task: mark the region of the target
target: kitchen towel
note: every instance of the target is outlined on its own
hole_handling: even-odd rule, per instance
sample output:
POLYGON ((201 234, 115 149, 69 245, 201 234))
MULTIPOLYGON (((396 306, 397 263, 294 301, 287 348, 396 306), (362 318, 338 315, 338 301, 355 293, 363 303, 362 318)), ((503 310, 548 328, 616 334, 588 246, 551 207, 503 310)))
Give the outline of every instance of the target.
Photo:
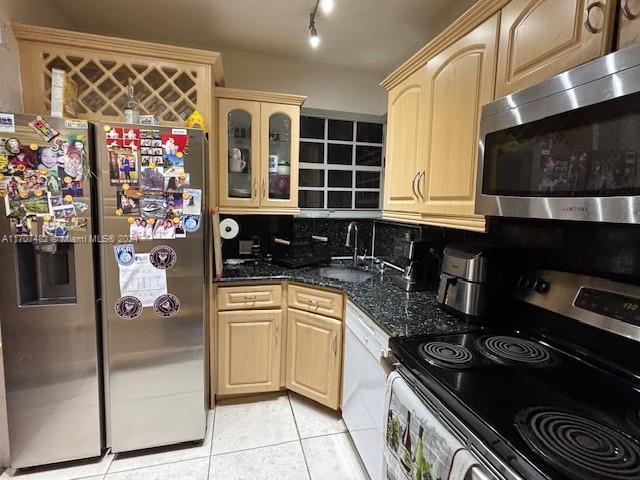
POLYGON ((386 415, 384 427, 383 478, 389 480, 464 480, 467 472, 476 462, 471 463, 468 455, 461 453, 465 450, 463 444, 440 423, 436 416, 414 392, 410 386, 396 371, 388 376, 385 397, 386 415), (462 454, 457 462, 453 462, 458 454, 462 454))
POLYGON ((460 449, 454 456, 453 463, 451 467, 448 480, 464 480, 467 476, 468 472, 474 467, 479 465, 478 461, 470 451, 466 449, 460 449))

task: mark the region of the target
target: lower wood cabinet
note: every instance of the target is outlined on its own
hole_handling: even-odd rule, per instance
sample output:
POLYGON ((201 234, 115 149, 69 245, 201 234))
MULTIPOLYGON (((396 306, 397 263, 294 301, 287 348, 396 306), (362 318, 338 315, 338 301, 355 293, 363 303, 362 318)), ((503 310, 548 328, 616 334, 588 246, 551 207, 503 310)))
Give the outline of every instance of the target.
POLYGON ((340 407, 340 384, 342 364, 342 321, 311 313, 289 308, 287 316, 286 375, 286 387, 291 390, 336 410, 340 407))
POLYGON ((250 310, 218 312, 217 323, 217 393, 222 395, 233 394, 245 394, 280 390, 280 382, 282 343, 282 327, 283 313, 281 309, 274 310, 250 310))
POLYGON ((342 367, 344 298, 341 293, 297 285, 278 284, 217 287, 216 322, 213 328, 215 351, 212 355, 211 371, 216 394, 221 396, 251 394, 277 391, 285 387, 335 410, 340 406, 342 367))

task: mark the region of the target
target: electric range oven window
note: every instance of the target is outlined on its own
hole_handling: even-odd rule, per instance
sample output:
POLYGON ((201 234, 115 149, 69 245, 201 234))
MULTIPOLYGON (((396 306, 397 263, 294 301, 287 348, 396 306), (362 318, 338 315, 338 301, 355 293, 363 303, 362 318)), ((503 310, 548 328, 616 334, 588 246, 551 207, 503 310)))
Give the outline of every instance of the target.
POLYGON ((485 140, 483 183, 482 190, 484 194, 495 195, 533 197, 595 197, 640 195, 640 93, 630 95, 574 110, 522 125, 488 134, 485 140))

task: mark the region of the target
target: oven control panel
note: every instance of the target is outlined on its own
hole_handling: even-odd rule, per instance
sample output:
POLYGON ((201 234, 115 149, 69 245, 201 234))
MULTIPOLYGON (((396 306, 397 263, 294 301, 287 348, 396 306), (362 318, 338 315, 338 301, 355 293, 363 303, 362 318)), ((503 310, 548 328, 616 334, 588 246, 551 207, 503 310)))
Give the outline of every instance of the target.
POLYGON ((575 306, 598 314, 610 317, 635 325, 640 326, 640 298, 592 288, 582 287, 579 292, 574 302, 575 306))
POLYGON ((563 272, 546 270, 525 273, 518 279, 514 294, 516 298, 544 309, 554 312, 590 325, 640 342, 640 286, 612 281, 607 279, 563 272))

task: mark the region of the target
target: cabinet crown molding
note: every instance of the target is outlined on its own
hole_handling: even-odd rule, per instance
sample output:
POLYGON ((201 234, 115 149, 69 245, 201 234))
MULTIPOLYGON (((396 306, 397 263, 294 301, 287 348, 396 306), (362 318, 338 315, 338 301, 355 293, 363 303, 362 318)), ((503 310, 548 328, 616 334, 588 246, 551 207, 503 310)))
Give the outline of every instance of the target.
POLYGON ((446 48, 465 35, 471 30, 482 23, 496 13, 511 0, 480 0, 470 8, 443 31, 430 41, 422 48, 386 77, 380 84, 385 89, 390 90, 427 63, 428 60, 446 48))
POLYGON ((17 23, 13 23, 12 26, 15 37, 20 41, 45 43, 51 45, 71 45, 75 47, 81 46, 95 50, 157 58, 212 65, 212 71, 213 79, 216 85, 224 85, 224 74, 222 62, 222 55, 218 52, 128 39, 53 28, 36 26, 17 23))
POLYGON ((270 92, 232 88, 225 88, 219 87, 214 89, 214 96, 217 98, 223 98, 241 100, 255 101, 293 105, 297 106, 301 106, 307 98, 306 96, 289 94, 274 92, 270 92))

